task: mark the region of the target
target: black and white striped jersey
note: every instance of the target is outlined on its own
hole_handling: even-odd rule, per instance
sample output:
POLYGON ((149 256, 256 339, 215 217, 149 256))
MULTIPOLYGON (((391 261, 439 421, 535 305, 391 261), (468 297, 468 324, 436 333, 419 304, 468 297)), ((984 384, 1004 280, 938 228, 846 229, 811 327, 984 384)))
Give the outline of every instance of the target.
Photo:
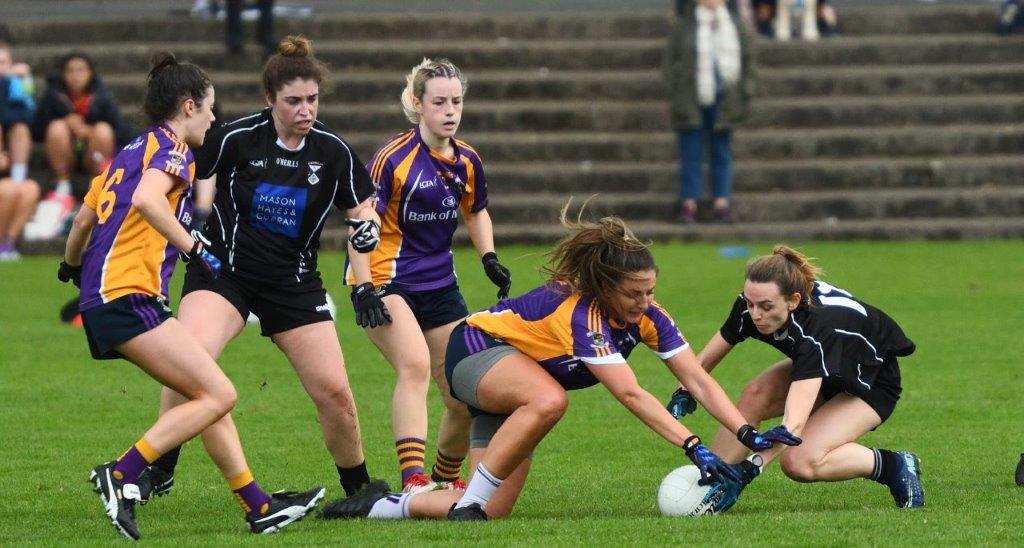
POLYGON ((204 234, 212 243, 210 250, 222 260, 225 271, 263 281, 304 281, 317 276, 317 251, 322 228, 333 206, 345 211, 374 195, 374 186, 362 162, 348 144, 322 123, 316 121, 297 150, 289 150, 278 140, 269 108, 210 130, 202 147, 195 151, 197 180, 217 175, 216 192, 213 211, 207 222, 204 234))
POLYGON ((853 393, 870 388, 881 366, 894 357, 911 355, 916 346, 904 333, 897 323, 882 311, 853 297, 850 293, 817 280, 808 305, 802 305, 792 312, 786 325, 777 332, 766 335, 759 333, 750 318, 744 296, 740 293, 719 333, 727 343, 735 345, 748 338, 758 339, 774 347, 793 360, 793 381, 820 377, 835 383, 836 377, 853 393))

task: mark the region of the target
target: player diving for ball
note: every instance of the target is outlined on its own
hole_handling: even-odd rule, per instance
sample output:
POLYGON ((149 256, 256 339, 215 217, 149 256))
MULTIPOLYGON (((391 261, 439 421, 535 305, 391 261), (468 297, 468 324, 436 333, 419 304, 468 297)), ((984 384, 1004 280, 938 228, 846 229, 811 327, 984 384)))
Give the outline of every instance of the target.
POLYGON ((390 494, 382 490, 366 489, 358 495, 332 503, 323 511, 324 518, 445 518, 461 521, 474 521, 509 515, 527 478, 535 448, 567 411, 567 391, 603 384, 623 406, 674 446, 683 449, 705 479, 738 478, 735 469, 723 462, 640 386, 626 359, 639 343, 650 347, 725 427, 738 435, 744 446, 756 451, 770 448, 777 443, 797 444, 800 440, 779 427, 763 434, 748 425, 718 384, 702 368, 669 314, 653 298, 658 271, 648 245, 639 241, 619 218, 607 217, 595 223, 568 223, 562 210, 562 223, 571 233, 552 251, 547 283, 519 297, 504 300, 489 309, 472 315, 453 330, 446 353, 445 372, 453 396, 468 405, 472 417, 470 431, 470 460, 473 471, 465 491, 390 494))
MULTIPOLYGON (((743 291, 733 304, 728 319, 696 357, 709 372, 739 343, 753 337, 779 350, 788 357, 768 368, 746 386, 737 406, 752 425, 782 415, 782 426, 804 440, 798 448, 777 447, 759 454, 761 467, 743 459, 748 450, 720 430, 712 442, 712 450, 730 463, 739 461, 744 474, 740 484, 720 486, 732 495, 717 509, 722 512, 732 505, 744 487, 757 476, 764 465, 781 454, 780 464, 787 477, 800 482, 841 481, 865 477, 888 487, 898 508, 917 508, 924 505, 924 494, 920 481, 920 461, 913 452, 872 449, 856 442, 860 437, 882 424, 892 414, 902 390, 897 358, 911 355, 916 347, 892 318, 878 309, 819 279, 821 270, 799 251, 778 244, 771 254, 752 260, 747 267, 743 291)), ((678 418, 697 408, 686 388, 678 388, 667 407, 678 418)))

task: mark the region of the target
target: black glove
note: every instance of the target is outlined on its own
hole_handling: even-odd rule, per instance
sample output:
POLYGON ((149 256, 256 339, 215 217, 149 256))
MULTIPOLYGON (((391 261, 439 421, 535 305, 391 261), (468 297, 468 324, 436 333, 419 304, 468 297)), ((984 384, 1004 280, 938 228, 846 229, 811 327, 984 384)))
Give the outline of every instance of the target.
POLYGON ((360 326, 374 328, 383 325, 392 321, 389 311, 372 283, 368 282, 353 287, 351 298, 356 314, 356 323, 360 326))
POLYGON ((190 263, 194 261, 205 269, 215 278, 219 275, 222 265, 220 260, 205 248, 211 243, 203 237, 201 233, 193 233, 194 242, 193 246, 187 255, 181 255, 183 262, 190 263))
POLYGON ((80 265, 74 266, 70 265, 65 261, 61 261, 57 274, 58 280, 64 283, 71 282, 77 287, 81 287, 81 282, 82 266, 80 265))
POLYGON ((689 392, 680 387, 674 391, 666 408, 672 416, 678 419, 683 417, 688 414, 692 414, 696 411, 697 403, 689 392))
POLYGON ((497 299, 504 299, 508 296, 512 281, 510 271, 499 262, 495 252, 488 252, 481 259, 486 274, 490 281, 499 288, 497 295, 497 299))
POLYGON ((353 233, 349 235, 348 239, 352 246, 357 252, 366 253, 373 251, 380 242, 380 226, 375 220, 369 219, 355 219, 345 218, 345 224, 353 228, 353 233))
POLYGON ((741 427, 737 433, 737 439, 748 448, 755 452, 770 449, 777 443, 781 443, 788 446, 799 445, 803 440, 790 433, 786 427, 782 425, 777 426, 764 433, 760 433, 757 429, 748 424, 741 427))
POLYGON ((205 226, 206 222, 212 211, 210 208, 197 208, 193 210, 189 227, 190 234, 192 234, 194 239, 199 239, 195 237, 196 233, 201 234, 205 226))

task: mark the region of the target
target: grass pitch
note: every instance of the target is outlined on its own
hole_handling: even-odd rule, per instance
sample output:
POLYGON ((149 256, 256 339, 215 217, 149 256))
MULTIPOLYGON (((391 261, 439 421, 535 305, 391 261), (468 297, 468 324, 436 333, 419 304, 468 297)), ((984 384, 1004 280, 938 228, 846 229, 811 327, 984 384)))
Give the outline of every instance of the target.
MULTIPOLYGON (((912 512, 896 510, 886 488, 866 480, 827 484, 797 484, 785 478, 774 464, 747 489, 737 506, 725 516, 665 519, 658 516, 654 496, 662 475, 689 461, 630 415, 600 386, 572 393, 568 415, 537 450, 533 472, 511 519, 484 524, 450 524, 442 522, 326 522, 310 518, 269 539, 250 536, 227 486, 197 441, 185 445, 173 493, 137 511, 144 542, 157 545, 192 546, 268 543, 296 545, 437 544, 539 545, 600 544, 860 545, 1019 544, 1024 488, 1013 486, 1013 471, 1024 444, 1018 395, 1024 385, 1020 325, 1024 300, 1024 250, 1021 241, 946 243, 817 243, 798 246, 826 268, 825 279, 890 313, 918 345, 918 353, 903 361, 904 397, 890 421, 863 439, 867 445, 912 450, 921 456, 927 508, 912 512)), ((155 417, 158 385, 128 363, 91 361, 82 331, 58 323, 57 312, 74 290, 55 280, 56 257, 34 257, 0 267, 0 544, 76 545, 121 543, 85 480, 91 467, 130 446, 155 417)), ((266 490, 328 485, 328 500, 341 496, 330 457, 323 446, 314 408, 281 354, 252 327, 229 346, 220 363, 237 386, 240 401, 234 413, 253 472, 266 490)), ((687 337, 698 349, 721 324, 742 283, 743 261, 719 257, 716 246, 672 243, 653 247, 661 268, 656 298, 671 311, 687 337)), ((341 255, 330 253, 320 258, 325 281, 340 309, 338 326, 359 411, 370 474, 398 483, 389 416, 393 372, 354 323, 347 291, 339 286, 341 255)), ((753 342, 740 345, 714 373, 729 393, 736 398, 745 382, 779 357, 770 347, 753 342)), ((457 251, 461 287, 472 309, 492 304, 495 288, 486 280, 472 250, 457 251)), ((536 269, 545 249, 534 247, 502 247, 501 257, 514 273, 514 293, 526 291, 542 281, 536 269)), ((644 386, 661 399, 673 390, 673 379, 653 354, 639 348, 630 360, 644 386)), ((685 424, 706 437, 714 432, 713 420, 701 410, 685 424)), ((435 434, 441 401, 431 394, 431 437, 435 434)), ((767 253, 770 244, 750 246, 753 253, 767 253)))

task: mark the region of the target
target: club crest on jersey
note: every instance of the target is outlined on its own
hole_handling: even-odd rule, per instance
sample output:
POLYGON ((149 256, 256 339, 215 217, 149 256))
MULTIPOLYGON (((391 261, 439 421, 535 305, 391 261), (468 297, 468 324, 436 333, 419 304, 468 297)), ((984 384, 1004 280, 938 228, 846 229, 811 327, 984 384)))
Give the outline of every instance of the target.
POLYGON ((177 150, 169 150, 168 152, 169 158, 167 162, 169 167, 180 167, 185 164, 186 160, 185 155, 181 152, 177 150))
POLYGON ((602 332, 588 331, 587 334, 588 337, 591 341, 591 347, 595 349, 600 349, 607 348, 608 343, 604 336, 602 332))
POLYGON ((456 207, 457 201, 454 196, 447 196, 442 200, 442 204, 447 207, 452 208, 456 207))
POLYGON ((319 162, 309 162, 308 165, 309 172, 307 176, 307 180, 310 185, 316 185, 319 181, 318 173, 321 168, 323 164, 319 162))

